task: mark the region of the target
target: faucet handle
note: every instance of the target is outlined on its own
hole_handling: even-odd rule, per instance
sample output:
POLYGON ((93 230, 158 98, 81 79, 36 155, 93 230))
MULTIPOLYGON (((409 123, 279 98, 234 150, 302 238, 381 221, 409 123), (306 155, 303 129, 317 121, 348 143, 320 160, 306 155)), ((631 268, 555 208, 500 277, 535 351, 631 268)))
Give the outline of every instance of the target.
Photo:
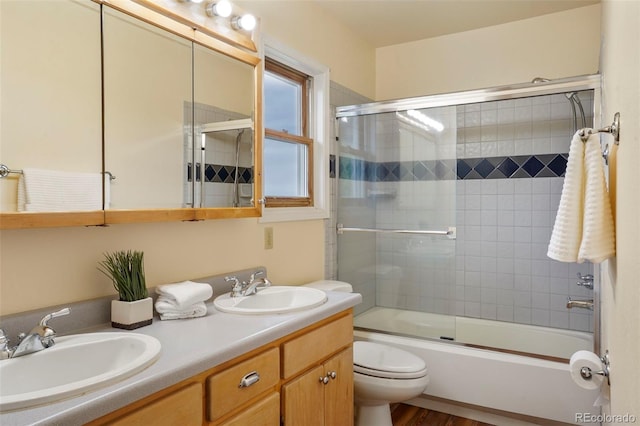
POLYGON ((8 338, 4 329, 0 328, 0 346, 4 345, 8 345, 8 344, 10 341, 10 339, 8 338))
POLYGON ((250 282, 251 282, 255 281, 256 277, 260 275, 264 275, 264 271, 263 271, 260 270, 255 272, 250 275, 250 282))
POLYGON ((225 276, 224 278, 226 282, 232 282, 234 286, 234 287, 239 285, 240 283, 239 279, 235 276, 225 276))
POLYGON ((35 327, 31 330, 30 334, 38 334, 41 338, 43 346, 47 348, 51 346, 55 343, 53 339, 56 335, 56 332, 47 324, 50 320, 57 317, 69 315, 71 311, 68 307, 55 312, 46 315, 40 320, 39 325, 35 327))
POLYGON ((582 286, 589 289, 593 289, 594 287, 594 276, 591 274, 583 275, 579 272, 576 274, 579 280, 575 283, 579 286, 582 286))
POLYGON ((70 308, 66 307, 58 311, 45 315, 41 320, 39 324, 39 325, 43 327, 47 327, 50 320, 57 317, 69 315, 70 313, 70 308))

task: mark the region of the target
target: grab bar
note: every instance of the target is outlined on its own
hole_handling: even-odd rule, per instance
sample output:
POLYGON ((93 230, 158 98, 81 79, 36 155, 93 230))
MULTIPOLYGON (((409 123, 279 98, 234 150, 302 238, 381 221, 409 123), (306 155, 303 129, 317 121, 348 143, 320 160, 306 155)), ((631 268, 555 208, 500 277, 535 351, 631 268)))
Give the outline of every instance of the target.
POLYGON ((343 234, 345 232, 366 232, 381 233, 402 234, 425 235, 439 235, 446 236, 450 239, 456 239, 456 227, 450 227, 445 231, 423 230, 414 230, 392 229, 378 229, 370 228, 348 227, 344 227, 343 224, 337 224, 336 230, 339 235, 343 234))

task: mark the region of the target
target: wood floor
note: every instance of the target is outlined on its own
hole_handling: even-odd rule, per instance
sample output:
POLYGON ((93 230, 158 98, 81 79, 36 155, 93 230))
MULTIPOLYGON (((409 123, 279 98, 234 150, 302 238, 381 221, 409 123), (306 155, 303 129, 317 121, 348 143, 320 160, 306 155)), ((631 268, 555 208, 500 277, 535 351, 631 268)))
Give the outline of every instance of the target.
POLYGON ((469 419, 458 417, 452 415, 429 410, 405 404, 391 404, 392 421, 394 426, 494 426, 489 424, 469 419))

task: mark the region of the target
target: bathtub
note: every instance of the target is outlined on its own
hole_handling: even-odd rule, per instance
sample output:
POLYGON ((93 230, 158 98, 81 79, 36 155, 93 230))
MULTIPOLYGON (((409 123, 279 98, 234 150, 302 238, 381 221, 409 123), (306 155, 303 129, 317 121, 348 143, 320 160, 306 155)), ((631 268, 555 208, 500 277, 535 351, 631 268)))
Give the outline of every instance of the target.
MULTIPOLYGON (((457 334, 462 333, 467 338, 478 338, 476 334, 484 334, 492 328, 507 339, 516 335, 515 343, 522 345, 510 350, 527 352, 527 338, 522 337, 523 330, 536 327, 519 327, 514 331, 505 331, 506 327, 484 324, 487 320, 478 320, 419 313, 383 308, 374 308, 355 317, 355 340, 363 340, 387 344, 407 350, 423 358, 428 368, 431 382, 423 394, 457 403, 468 404, 516 414, 576 424, 576 413, 600 414, 600 408, 593 405, 599 394, 599 390, 585 390, 577 386, 570 377, 568 363, 549 359, 544 359, 433 340, 390 334, 393 324, 408 327, 395 332, 402 334, 415 334, 411 331, 431 325, 438 331, 426 337, 432 337, 443 332, 453 332, 453 324, 458 327, 457 334), (366 323, 369 330, 375 321, 384 326, 381 332, 358 329, 366 323)), ((579 349, 593 350, 586 332, 578 335, 574 343, 588 345, 579 349)), ((561 351, 553 351, 553 357, 569 358, 574 347, 568 345, 561 351)), ((532 338, 548 339, 552 328, 533 333, 532 338)), ((560 330, 561 340, 565 337, 564 330, 560 330)), ((435 338, 452 336, 446 334, 435 338)))
POLYGON ((411 311, 384 307, 374 307, 355 317, 355 327, 420 338, 438 339, 485 347, 539 355, 567 360, 578 350, 593 350, 593 337, 591 333, 514 323, 411 311))

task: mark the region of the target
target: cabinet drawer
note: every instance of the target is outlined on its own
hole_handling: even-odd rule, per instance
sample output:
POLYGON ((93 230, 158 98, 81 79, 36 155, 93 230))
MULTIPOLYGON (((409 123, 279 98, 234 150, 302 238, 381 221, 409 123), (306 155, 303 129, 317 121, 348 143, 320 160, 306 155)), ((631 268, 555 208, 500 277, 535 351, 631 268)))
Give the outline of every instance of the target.
POLYGON ((287 379, 326 358, 333 353, 346 346, 352 344, 353 340, 353 319, 352 315, 348 315, 283 344, 282 346, 283 354, 283 378, 287 379))
POLYGON ((279 352, 277 348, 273 348, 242 362, 208 378, 206 382, 207 396, 207 411, 209 421, 213 421, 270 388, 276 389, 279 379, 279 352), (246 376, 247 382, 245 386, 240 386, 241 382, 246 376))

